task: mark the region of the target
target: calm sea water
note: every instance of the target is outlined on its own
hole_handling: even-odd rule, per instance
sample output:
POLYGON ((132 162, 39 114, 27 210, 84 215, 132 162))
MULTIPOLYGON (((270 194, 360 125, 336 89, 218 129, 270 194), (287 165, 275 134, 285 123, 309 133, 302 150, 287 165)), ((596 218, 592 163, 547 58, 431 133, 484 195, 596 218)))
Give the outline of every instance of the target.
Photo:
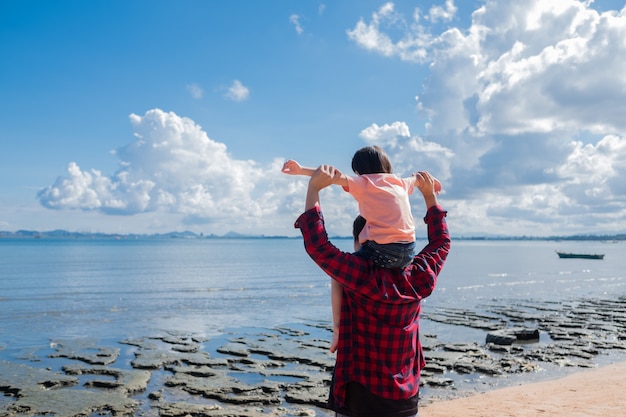
MULTIPOLYGON (((4 355, 2 348, 20 349, 46 344, 51 340, 87 336, 113 340, 150 335, 175 330, 209 337, 226 329, 273 326, 311 321, 329 323, 330 317, 330 281, 305 254, 301 239, 170 239, 166 240, 62 239, 0 239, 0 360, 4 355)), ((558 301, 582 297, 612 297, 626 294, 626 243, 580 242, 562 242, 456 241, 453 246, 435 293, 423 304, 426 311, 435 311, 440 307, 479 309, 493 301, 520 300, 558 301), (554 250, 606 253, 605 260, 561 260, 554 250)), ((424 321, 425 332, 453 341, 466 338, 469 333, 433 322, 424 321)), ((339 240, 335 243, 344 250, 350 250, 351 240, 339 240)))

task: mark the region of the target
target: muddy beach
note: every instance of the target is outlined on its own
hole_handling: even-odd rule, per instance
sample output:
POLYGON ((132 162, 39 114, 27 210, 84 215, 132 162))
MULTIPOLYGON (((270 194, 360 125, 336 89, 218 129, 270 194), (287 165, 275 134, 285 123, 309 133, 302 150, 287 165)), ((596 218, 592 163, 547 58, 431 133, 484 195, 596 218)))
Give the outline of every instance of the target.
MULTIPOLYGON (((307 323, 298 325, 263 329, 254 328, 229 331, 217 338, 208 339, 181 332, 171 332, 113 341, 101 341, 95 335, 67 340, 50 340, 49 345, 17 349, 8 344, 0 347, 5 353, 0 361, 0 416, 173 416, 331 416, 330 412, 324 409, 334 358, 329 352, 330 329, 327 323, 307 323)), ((538 383, 623 360, 626 349, 626 299, 618 297, 602 299, 579 299, 555 304, 526 301, 506 305, 495 302, 479 311, 449 308, 425 313, 422 319, 479 330, 483 338, 462 343, 449 343, 432 334, 422 334, 427 363, 422 375, 421 404, 428 411, 428 405, 528 383, 538 383)))

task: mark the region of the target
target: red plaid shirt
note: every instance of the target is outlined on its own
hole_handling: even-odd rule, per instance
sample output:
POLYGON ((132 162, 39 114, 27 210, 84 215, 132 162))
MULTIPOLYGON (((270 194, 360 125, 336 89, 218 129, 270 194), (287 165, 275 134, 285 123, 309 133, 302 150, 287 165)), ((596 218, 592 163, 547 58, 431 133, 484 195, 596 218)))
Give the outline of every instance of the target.
POLYGON ((419 338, 420 301, 431 294, 436 284, 437 277, 445 262, 450 246, 450 239, 445 219, 446 213, 439 205, 429 209, 424 220, 428 227, 429 242, 406 269, 386 269, 375 266, 370 260, 339 250, 328 239, 321 209, 316 207, 305 212, 296 220, 295 227, 301 230, 306 251, 325 272, 342 285, 343 293, 338 347, 334 375, 333 396, 336 402, 333 407, 342 407, 345 403, 345 385, 352 381, 359 383, 375 395, 392 400, 404 400, 417 395, 419 387, 420 371, 425 363, 419 338))

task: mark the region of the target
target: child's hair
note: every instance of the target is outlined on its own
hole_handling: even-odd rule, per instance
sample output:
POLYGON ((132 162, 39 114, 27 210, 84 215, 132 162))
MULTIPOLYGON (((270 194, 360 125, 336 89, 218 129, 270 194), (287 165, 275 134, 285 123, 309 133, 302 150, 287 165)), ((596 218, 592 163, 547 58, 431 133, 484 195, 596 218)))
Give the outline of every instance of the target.
POLYGON ((392 166, 390 161, 383 149, 378 146, 368 146, 358 150, 354 155, 352 161, 352 169, 357 175, 385 173, 392 174, 392 166))

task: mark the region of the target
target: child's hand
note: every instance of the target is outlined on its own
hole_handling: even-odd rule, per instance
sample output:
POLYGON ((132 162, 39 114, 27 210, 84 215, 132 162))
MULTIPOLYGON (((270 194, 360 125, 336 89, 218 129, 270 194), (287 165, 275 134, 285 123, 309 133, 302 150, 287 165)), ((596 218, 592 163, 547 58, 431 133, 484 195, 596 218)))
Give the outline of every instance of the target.
POLYGON ((285 162, 281 171, 286 174, 293 175, 300 175, 302 170, 302 168, 300 164, 294 160, 289 160, 285 162))

